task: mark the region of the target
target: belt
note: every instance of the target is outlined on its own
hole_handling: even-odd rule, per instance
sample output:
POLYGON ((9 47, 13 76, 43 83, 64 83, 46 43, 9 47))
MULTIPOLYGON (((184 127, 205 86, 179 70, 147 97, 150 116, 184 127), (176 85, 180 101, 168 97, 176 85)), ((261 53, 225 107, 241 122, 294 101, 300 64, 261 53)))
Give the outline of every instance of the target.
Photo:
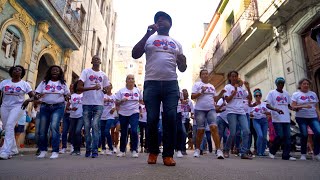
POLYGON ((66 103, 62 102, 63 103, 50 104, 43 102, 40 104, 47 106, 55 106, 64 105, 66 103))

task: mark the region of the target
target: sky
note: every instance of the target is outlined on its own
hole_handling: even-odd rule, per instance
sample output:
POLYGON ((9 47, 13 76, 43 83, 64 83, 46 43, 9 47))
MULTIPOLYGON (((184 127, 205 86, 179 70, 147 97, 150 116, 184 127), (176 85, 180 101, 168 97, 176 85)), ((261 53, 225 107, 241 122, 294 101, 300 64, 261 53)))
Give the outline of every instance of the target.
POLYGON ((191 47, 193 43, 199 44, 200 41, 204 33, 204 27, 203 23, 209 23, 211 20, 217 6, 220 0, 200 0, 196 1, 190 0, 114 0, 113 3, 118 16, 117 18, 116 37, 116 44, 119 44, 123 46, 134 46, 144 35, 149 25, 154 24, 153 20, 154 14, 158 11, 164 11, 170 15, 172 19, 172 27, 170 31, 170 36, 179 41, 184 49, 191 47))

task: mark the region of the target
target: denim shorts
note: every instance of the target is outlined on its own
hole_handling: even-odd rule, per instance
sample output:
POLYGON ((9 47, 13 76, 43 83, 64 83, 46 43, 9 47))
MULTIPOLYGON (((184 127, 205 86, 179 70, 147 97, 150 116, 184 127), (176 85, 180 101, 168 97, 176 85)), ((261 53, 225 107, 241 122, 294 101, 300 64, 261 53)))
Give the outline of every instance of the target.
POLYGON ((205 129, 206 125, 210 126, 213 125, 217 125, 216 118, 216 113, 215 109, 211 109, 213 110, 203 111, 205 110, 194 110, 195 112, 195 117, 198 130, 199 129, 205 129))

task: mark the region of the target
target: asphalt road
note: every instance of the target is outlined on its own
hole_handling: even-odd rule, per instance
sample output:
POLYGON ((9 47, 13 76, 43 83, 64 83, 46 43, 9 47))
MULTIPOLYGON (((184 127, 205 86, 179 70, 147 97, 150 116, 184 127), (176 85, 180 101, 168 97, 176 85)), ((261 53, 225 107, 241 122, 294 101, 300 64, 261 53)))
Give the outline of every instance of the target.
POLYGON ((167 167, 163 165, 161 157, 158 157, 158 164, 154 165, 150 165, 146 164, 147 154, 140 154, 139 158, 131 158, 130 153, 127 154, 127 157, 121 158, 115 156, 100 156, 96 159, 86 158, 83 156, 72 156, 68 154, 60 155, 59 159, 51 160, 49 158, 43 159, 37 159, 35 155, 28 153, 16 156, 9 160, 0 160, 0 179, 33 179, 87 179, 91 180, 96 179, 135 179, 144 180, 153 179, 157 180, 164 179, 184 179, 211 180, 216 179, 231 180, 235 179, 256 180, 272 179, 273 180, 320 180, 320 161, 311 160, 303 161, 284 161, 279 157, 273 160, 266 158, 255 158, 252 160, 242 160, 238 157, 232 155, 231 158, 224 160, 217 160, 213 154, 207 154, 198 158, 192 157, 192 151, 188 151, 188 155, 180 159, 175 158, 177 165, 174 167, 167 167))

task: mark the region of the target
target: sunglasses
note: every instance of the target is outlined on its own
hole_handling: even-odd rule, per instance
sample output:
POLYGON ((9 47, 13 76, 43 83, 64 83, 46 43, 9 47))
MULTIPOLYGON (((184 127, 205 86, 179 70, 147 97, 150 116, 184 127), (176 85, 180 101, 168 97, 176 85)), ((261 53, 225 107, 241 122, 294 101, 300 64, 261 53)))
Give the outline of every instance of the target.
POLYGON ((255 95, 255 97, 262 97, 262 95, 255 95))

